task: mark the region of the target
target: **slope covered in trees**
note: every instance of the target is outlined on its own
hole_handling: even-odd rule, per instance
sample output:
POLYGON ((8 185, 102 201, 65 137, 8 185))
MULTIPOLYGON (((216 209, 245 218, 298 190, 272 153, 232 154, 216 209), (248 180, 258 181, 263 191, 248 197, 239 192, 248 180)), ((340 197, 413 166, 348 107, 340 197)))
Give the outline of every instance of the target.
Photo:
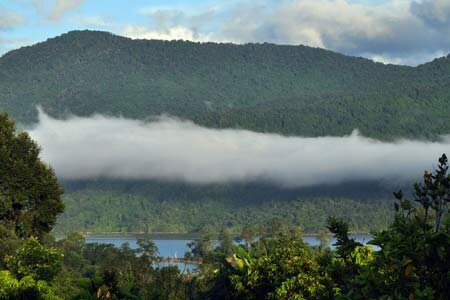
POLYGON ((366 135, 380 138, 403 137, 434 137, 439 134, 450 132, 450 124, 444 121, 450 112, 449 100, 450 90, 450 58, 442 58, 418 67, 385 65, 362 58, 350 57, 322 49, 299 46, 287 46, 268 44, 250 44, 242 45, 186 42, 182 41, 133 40, 104 32, 86 31, 74 31, 32 46, 9 52, 0 59, 0 110, 6 111, 23 123, 36 121, 35 106, 39 104, 53 116, 61 116, 68 112, 80 115, 100 113, 144 119, 150 116, 165 113, 193 120, 200 124, 215 127, 238 127, 252 130, 311 136, 328 134, 335 135, 347 134, 357 127, 366 135))
MULTIPOLYGON (((133 40, 104 32, 88 31, 74 31, 38 44, 9 52, 0 58, 0 111, 7 111, 22 124, 35 123, 37 115, 36 106, 41 105, 51 116, 62 117, 69 113, 85 116, 97 113, 143 119, 165 113, 192 120, 203 126, 225 128, 242 128, 263 132, 274 132, 289 135, 315 136, 348 134, 357 127, 364 135, 382 139, 401 137, 433 139, 450 131, 450 57, 442 58, 417 67, 386 65, 321 49, 302 46, 285 46, 269 44, 250 44, 242 45, 186 42, 182 41, 133 40)), ((309 195, 303 191, 287 191, 265 186, 211 186, 199 187, 157 182, 105 182, 97 181, 86 184, 65 182, 67 210, 60 220, 59 230, 122 231, 196 231, 207 225, 217 229, 228 223, 237 230, 252 220, 258 223, 273 217, 286 218, 310 231, 322 227, 334 202, 341 215, 351 220, 358 231, 384 227, 387 220, 378 216, 388 216, 385 204, 375 200, 386 199, 386 194, 368 197, 367 189, 363 188, 363 196, 354 197, 334 191, 328 194, 318 193, 309 195)), ((342 186, 347 191, 354 188, 342 186)))
POLYGON ((331 214, 351 222, 353 232, 368 232, 386 228, 392 220, 392 208, 391 193, 387 188, 368 182, 361 182, 331 187, 321 187, 297 189, 285 189, 265 184, 248 184, 193 186, 188 184, 141 181, 98 180, 81 182, 64 182, 66 194, 64 198, 66 205, 65 213, 60 217, 56 230, 59 233, 78 231, 98 233, 119 232, 125 233, 130 232, 199 232, 206 229, 212 232, 218 232, 224 228, 228 228, 234 232, 238 232, 248 225, 266 225, 274 219, 278 219, 300 227, 307 232, 317 232, 325 226, 327 217, 331 214))

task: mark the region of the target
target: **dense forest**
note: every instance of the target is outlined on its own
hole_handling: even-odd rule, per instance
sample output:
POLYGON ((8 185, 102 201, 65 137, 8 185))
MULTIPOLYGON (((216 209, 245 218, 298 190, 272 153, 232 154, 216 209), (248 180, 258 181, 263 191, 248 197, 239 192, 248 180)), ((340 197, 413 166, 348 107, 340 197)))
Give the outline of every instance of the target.
POLYGON ((247 44, 243 45, 189 42, 183 41, 133 40, 104 32, 88 31, 73 31, 41 43, 9 52, 0 58, 0 111, 6 111, 21 123, 36 122, 36 105, 40 105, 53 116, 61 117, 69 113, 84 116, 98 113, 143 119, 164 113, 192 120, 199 124, 211 127, 243 128, 258 131, 307 136, 348 134, 357 127, 366 136, 387 139, 395 137, 430 138, 450 132, 450 125, 446 121, 450 111, 449 101, 450 81, 450 58, 441 58, 415 68, 375 63, 367 59, 347 56, 321 49, 302 46, 288 46, 268 44, 247 44))
POLYGON ((333 216, 328 217, 326 230, 337 238, 333 248, 328 247, 327 232, 323 231, 320 246, 311 246, 303 241, 301 229, 282 220, 274 220, 266 225, 246 225, 238 236, 242 243, 234 244, 229 229, 223 229, 217 237, 203 229, 200 238, 189 244, 190 251, 184 257, 198 266, 194 271, 182 271, 176 266, 162 266, 157 248, 151 239, 138 239, 138 247, 134 250, 126 243, 118 249, 112 245, 87 243, 79 233, 70 234, 58 241, 50 233, 58 215, 63 212, 62 190, 52 169, 39 159, 39 146, 25 133, 17 133, 7 114, 0 115, 0 196, 2 208, 0 212, 0 300, 28 299, 47 300, 72 299, 163 299, 167 300, 190 299, 298 300, 353 299, 447 299, 450 294, 449 276, 450 272, 450 179, 448 159, 445 153, 440 157, 435 169, 424 173, 422 182, 414 184, 412 198, 405 198, 401 190, 394 193, 393 209, 395 216, 387 228, 374 232, 374 237, 366 247, 349 236, 349 223, 333 216))
MULTIPOLYGON (((289 135, 315 136, 348 134, 357 127, 365 136, 388 140, 398 137, 436 139, 441 134, 449 134, 450 57, 444 57, 417 67, 386 65, 317 48, 268 44, 250 44, 240 45, 178 41, 134 40, 99 31, 73 31, 37 44, 9 52, 0 58, 0 111, 7 111, 24 128, 37 121, 37 104, 52 116, 63 118, 70 114, 87 116, 98 113, 146 120, 156 115, 168 114, 191 120, 201 125, 218 128, 238 128, 289 135)), ((56 228, 57 232, 77 231, 110 232, 138 231, 143 232, 168 231, 185 232, 198 231, 205 227, 218 230, 225 226, 237 232, 254 220, 258 225, 271 218, 285 219, 309 231, 315 231, 324 226, 327 214, 333 211, 353 224, 353 230, 362 231, 384 228, 392 217, 387 205, 389 196, 388 189, 376 182, 303 190, 285 190, 265 184, 196 186, 163 182, 112 181, 99 179, 91 182, 64 182, 66 209, 56 228)))
POLYGON ((62 233, 77 231, 96 233, 121 232, 141 232, 145 233, 160 232, 198 232, 207 229, 215 233, 226 227, 234 232, 238 232, 247 225, 266 225, 271 219, 278 218, 300 227, 306 232, 317 232, 325 226, 327 217, 331 214, 345 219, 352 224, 352 230, 358 232, 368 232, 385 228, 392 221, 391 194, 388 187, 372 182, 360 182, 327 187, 323 186, 299 189, 286 189, 266 184, 248 184, 193 186, 188 184, 147 181, 96 180, 98 181, 83 181, 63 182, 67 195, 63 196, 66 206, 66 211, 59 219, 55 232, 62 233))

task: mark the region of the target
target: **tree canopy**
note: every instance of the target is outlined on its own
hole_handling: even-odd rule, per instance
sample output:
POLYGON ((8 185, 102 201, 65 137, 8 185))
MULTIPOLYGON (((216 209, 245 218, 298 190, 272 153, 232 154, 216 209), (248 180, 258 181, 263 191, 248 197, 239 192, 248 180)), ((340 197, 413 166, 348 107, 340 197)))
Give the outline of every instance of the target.
POLYGON ((134 40, 100 31, 73 31, 38 44, 9 52, 0 58, 0 110, 5 110, 22 123, 36 121, 36 105, 41 105, 50 115, 60 117, 69 113, 86 116, 97 113, 143 119, 153 115, 168 114, 192 120, 204 126, 226 128, 243 128, 261 132, 273 132, 291 135, 315 136, 348 134, 357 127, 364 135, 386 139, 397 137, 419 137, 432 138, 450 132, 450 126, 447 121, 449 110, 449 85, 450 57, 442 58, 417 67, 386 65, 358 57, 352 57, 319 48, 268 44, 250 44, 240 45, 178 41, 134 40))
POLYGON ((9 230, 19 237, 28 237, 32 236, 41 237, 52 229, 58 214, 62 213, 64 206, 61 198, 62 190, 52 169, 39 158, 40 149, 37 144, 31 139, 27 133, 17 133, 13 122, 6 113, 0 113, 0 225, 2 230, 9 230))

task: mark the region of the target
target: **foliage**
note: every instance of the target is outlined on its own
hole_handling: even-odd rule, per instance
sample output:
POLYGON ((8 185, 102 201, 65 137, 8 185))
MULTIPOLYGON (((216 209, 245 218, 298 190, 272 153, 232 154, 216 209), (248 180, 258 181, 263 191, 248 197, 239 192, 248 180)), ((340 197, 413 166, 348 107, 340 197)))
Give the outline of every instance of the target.
POLYGON ((261 184, 193 186, 183 184, 159 182, 117 181, 98 180, 84 183, 64 182, 66 193, 64 198, 66 210, 60 218, 55 229, 57 233, 67 233, 77 231, 96 233, 119 232, 140 232, 144 233, 163 232, 199 232, 206 227, 212 232, 217 233, 227 227, 234 233, 241 232, 244 227, 265 225, 275 218, 302 227, 306 233, 316 232, 325 227, 328 215, 344 218, 351 223, 353 231, 364 232, 379 230, 387 227, 392 222, 394 214, 388 192, 376 192, 380 187, 374 187, 368 183, 348 184, 344 186, 301 189, 285 189, 261 184))
POLYGON ((62 212, 64 207, 61 198, 62 190, 59 185, 52 169, 41 161, 39 157, 39 146, 25 133, 16 133, 13 122, 6 113, 0 113, 0 120, 0 230, 11 230, 19 237, 26 237, 33 236, 42 237, 45 233, 49 232, 56 221, 56 216, 62 212))
MULTIPOLYGON (((333 217, 328 219, 328 228, 336 237, 335 248, 309 246, 302 240, 302 229, 276 218, 264 225, 246 225, 239 236, 240 244, 232 243, 231 232, 224 229, 219 235, 219 240, 206 229, 202 231, 200 238, 191 244, 192 253, 186 257, 202 262, 195 273, 183 273, 176 266, 158 267, 153 263, 158 260, 157 248, 151 240, 139 240, 137 249, 132 249, 126 244, 118 248, 111 245, 97 244, 87 244, 79 234, 72 234, 56 242, 45 239, 52 246, 44 246, 35 238, 26 239, 16 251, 16 255, 6 258, 8 270, 0 271, 0 299, 34 298, 39 299, 249 299, 448 299, 449 290, 448 277, 450 273, 450 226, 447 209, 441 214, 442 224, 436 228, 436 212, 426 213, 423 204, 426 197, 436 194, 430 187, 424 194, 425 186, 446 186, 447 174, 438 170, 447 170, 445 157, 442 157, 437 171, 425 176, 424 183, 415 185, 417 191, 421 192, 414 197, 418 206, 408 202, 400 193, 396 193, 398 209, 393 222, 387 229, 375 233, 372 243, 377 246, 377 250, 354 241, 349 235, 350 226, 340 219, 333 217), (61 260, 63 272, 56 276, 43 277, 39 274, 55 274, 52 262, 62 258, 55 253, 65 253, 61 260), (433 181, 437 179, 444 185, 429 185, 428 176, 433 181)), ((439 188, 439 195, 448 194, 439 188)))
POLYGON ((231 283, 239 299, 323 299, 328 297, 327 284, 328 279, 321 274, 319 265, 310 247, 307 247, 301 239, 295 239, 283 237, 275 240, 267 241, 265 247, 267 252, 260 256, 254 256, 241 248, 236 251, 240 254, 235 254, 230 260, 235 272, 230 277, 231 283))
POLYGON ((7 256, 5 259, 8 269, 12 271, 16 277, 20 279, 24 277, 29 276, 34 279, 37 280, 51 281, 55 275, 59 274, 61 267, 61 261, 62 255, 57 248, 47 248, 40 244, 36 238, 32 237, 24 241, 13 256, 7 256))
POLYGON ((286 238, 286 229, 269 239, 263 236, 258 236, 258 242, 253 245, 237 246, 213 280, 212 288, 222 288, 222 292, 215 290, 214 295, 228 295, 224 299, 419 299, 447 299, 450 294, 450 220, 448 206, 448 196, 450 192, 447 160, 444 154, 440 159, 436 170, 431 173, 425 172, 423 183, 414 185, 416 206, 404 197, 401 192, 394 193, 396 199, 395 208, 397 212, 394 221, 387 229, 375 233, 372 243, 380 249, 375 251, 369 246, 363 246, 348 236, 349 226, 338 218, 328 218, 328 228, 336 237, 335 251, 321 247, 314 249, 295 239, 286 238), (232 290, 225 294, 224 289, 232 290))
POLYGON ((80 234, 72 234, 54 244, 64 252, 63 268, 65 277, 53 279, 53 284, 57 289, 58 295, 65 299, 185 299, 185 295, 193 289, 191 281, 186 279, 186 274, 181 273, 179 269, 175 266, 160 267, 156 264, 158 260, 158 251, 153 241, 146 239, 139 240, 137 249, 131 249, 127 243, 118 248, 112 245, 98 244, 86 244, 80 234), (68 289, 70 283, 72 288, 68 289))
POLYGON ((46 281, 40 280, 36 280, 30 276, 25 276, 19 280, 12 275, 9 271, 0 270, 0 299, 3 300, 31 299, 42 300, 58 300, 63 299, 56 296, 55 292, 51 289, 46 281))
POLYGON ((167 114, 189 119, 209 127, 242 128, 264 132, 275 132, 290 135, 312 136, 349 134, 354 128, 359 128, 363 134, 377 138, 420 137, 432 138, 450 131, 447 119, 449 113, 448 98, 449 93, 448 78, 450 59, 445 57, 417 67, 386 65, 361 58, 347 56, 317 48, 267 44, 247 44, 243 45, 204 43, 181 41, 133 40, 104 32, 92 31, 73 31, 38 44, 9 52, 0 58, 0 108, 24 123, 37 120, 35 106, 39 104, 52 115, 61 117, 69 113, 86 116, 95 113, 145 119, 152 115, 167 114))
POLYGON ((158 255, 158 250, 155 244, 152 240, 146 239, 138 239, 137 243, 139 247, 137 253, 144 259, 148 259, 150 263, 153 261, 155 261, 158 255))
POLYGON ((372 243, 381 248, 375 255, 374 264, 361 276, 360 280, 365 286, 361 291, 360 298, 365 298, 369 294, 374 296, 386 295, 398 299, 447 299, 450 294, 450 231, 448 226, 450 218, 448 206, 450 193, 450 177, 447 173, 448 169, 448 162, 445 153, 440 159, 436 170, 432 173, 424 172, 423 183, 415 183, 415 199, 416 205, 404 198, 401 191, 394 194, 397 201, 395 207, 398 213, 392 225, 387 229, 377 233, 372 243), (442 219, 446 221, 442 225, 442 219))

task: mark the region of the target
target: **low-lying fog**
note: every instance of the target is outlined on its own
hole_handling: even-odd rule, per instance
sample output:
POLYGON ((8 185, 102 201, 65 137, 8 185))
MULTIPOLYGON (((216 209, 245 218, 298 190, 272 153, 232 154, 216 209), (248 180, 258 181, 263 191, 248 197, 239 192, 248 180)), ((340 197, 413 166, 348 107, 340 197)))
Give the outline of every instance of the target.
POLYGON ((28 132, 42 148, 42 158, 52 166, 60 178, 67 179, 111 178, 118 179, 147 179, 174 180, 200 184, 255 181, 262 180, 288 187, 299 187, 320 184, 331 184, 356 180, 413 181, 420 178, 425 169, 431 170, 442 153, 450 153, 450 136, 443 136, 441 142, 428 142, 409 140, 399 140, 395 142, 382 142, 361 136, 355 130, 351 135, 340 137, 319 137, 315 138, 291 137, 231 129, 211 129, 202 127, 188 121, 167 117, 158 117, 149 122, 96 115, 88 118, 72 116, 64 120, 53 119, 40 110, 38 124, 28 132))

